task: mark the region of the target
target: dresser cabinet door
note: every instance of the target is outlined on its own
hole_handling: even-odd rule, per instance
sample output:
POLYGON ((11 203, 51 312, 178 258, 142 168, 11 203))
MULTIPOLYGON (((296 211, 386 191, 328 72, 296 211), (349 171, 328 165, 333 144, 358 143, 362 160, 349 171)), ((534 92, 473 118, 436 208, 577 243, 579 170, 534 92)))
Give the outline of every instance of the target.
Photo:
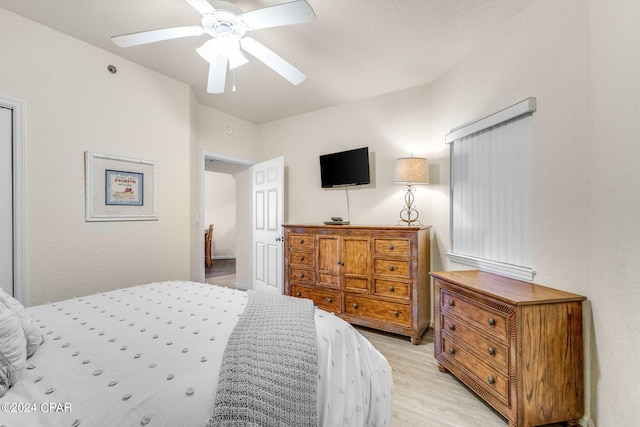
POLYGON ((331 235, 316 235, 316 245, 317 249, 316 254, 317 282, 318 286, 338 288, 339 284, 339 273, 340 269, 339 260, 340 241, 339 236, 331 235))
POLYGON ((342 289, 347 292, 355 292, 368 293, 369 288, 369 284, 370 241, 368 237, 364 237, 344 236, 342 240, 340 259, 339 263, 341 268, 342 289))

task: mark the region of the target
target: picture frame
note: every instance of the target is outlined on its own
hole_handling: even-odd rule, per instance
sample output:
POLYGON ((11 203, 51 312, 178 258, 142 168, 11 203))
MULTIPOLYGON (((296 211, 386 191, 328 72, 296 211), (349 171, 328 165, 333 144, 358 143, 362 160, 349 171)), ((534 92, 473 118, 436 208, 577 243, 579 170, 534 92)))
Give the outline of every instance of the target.
POLYGON ((85 221, 128 221, 157 220, 157 162, 85 151, 85 221))

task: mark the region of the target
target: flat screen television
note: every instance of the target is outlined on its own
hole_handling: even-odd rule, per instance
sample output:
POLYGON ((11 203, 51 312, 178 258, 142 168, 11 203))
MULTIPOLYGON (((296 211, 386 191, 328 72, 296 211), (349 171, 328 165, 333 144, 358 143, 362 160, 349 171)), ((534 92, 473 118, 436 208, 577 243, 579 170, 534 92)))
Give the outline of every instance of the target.
POLYGON ((322 155, 320 157, 320 162, 321 182, 322 188, 329 188, 341 186, 362 185, 370 183, 368 146, 362 148, 322 155))

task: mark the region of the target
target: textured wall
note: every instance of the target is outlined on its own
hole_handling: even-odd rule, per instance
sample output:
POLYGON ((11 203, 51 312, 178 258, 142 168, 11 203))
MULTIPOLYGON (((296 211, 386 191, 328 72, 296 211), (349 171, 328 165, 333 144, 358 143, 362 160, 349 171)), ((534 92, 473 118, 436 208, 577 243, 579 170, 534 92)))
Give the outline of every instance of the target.
POLYGON ((140 67, 111 54, 0 9, 0 94, 24 100, 26 107, 26 302, 31 305, 115 288, 167 279, 187 279, 189 275, 189 88, 185 85, 140 67), (84 221, 84 150, 158 162, 158 221, 108 222, 89 223, 84 221), (106 71, 109 63, 119 68, 116 75, 106 71))
POLYGON ((594 413, 594 424, 601 426, 630 426, 638 424, 640 416, 640 365, 637 360, 640 349, 637 327, 640 317, 636 304, 640 299, 640 260, 637 256, 640 252, 640 188, 638 171, 640 122, 640 29, 640 4, 633 0, 618 0, 611 2, 592 0, 589 4, 589 100, 589 138, 584 145, 576 147, 576 151, 587 146, 592 153, 592 162, 587 173, 590 177, 588 183, 591 206, 589 227, 583 231, 590 235, 590 264, 587 269, 591 284, 589 293, 593 306, 593 333, 591 351, 592 380, 591 391, 597 398, 597 409, 594 413))

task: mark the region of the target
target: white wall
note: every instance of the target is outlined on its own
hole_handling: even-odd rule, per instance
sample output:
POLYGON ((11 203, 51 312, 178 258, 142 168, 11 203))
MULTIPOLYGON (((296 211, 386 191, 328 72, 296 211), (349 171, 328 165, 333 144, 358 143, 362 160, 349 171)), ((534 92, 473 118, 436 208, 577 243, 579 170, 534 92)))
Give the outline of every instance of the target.
MULTIPOLYGON (((319 223, 333 216, 347 217, 347 203, 344 189, 322 189, 320 181, 319 155, 352 148, 369 147, 372 184, 349 188, 350 219, 353 224, 373 224, 396 225, 404 202, 402 186, 393 182, 396 158, 410 155, 431 157, 433 150, 424 136, 428 133, 429 87, 420 87, 398 93, 294 117, 260 126, 260 146, 262 159, 284 154, 287 180, 287 223, 319 223)), ((416 196, 417 207, 424 222, 431 223, 430 186, 419 187, 416 196)))
POLYGON ((0 94, 25 101, 26 145, 26 302, 30 305, 132 285, 167 279, 187 279, 189 275, 189 200, 189 89, 186 85, 136 65, 116 56, 0 9, 0 94), (84 150, 158 161, 158 221, 106 222, 84 222, 84 150), (109 63, 119 68, 116 75, 106 71, 109 63))
POLYGON ((640 4, 633 0, 618 0, 611 2, 589 0, 589 7, 589 113, 588 140, 574 147, 576 151, 588 148, 592 154, 592 161, 586 169, 590 206, 589 222, 583 232, 590 236, 589 253, 590 264, 585 266, 591 286, 588 294, 593 304, 593 335, 591 352, 592 378, 591 390, 598 402, 594 420, 598 426, 630 426, 640 424, 640 364, 637 357, 640 352, 640 339, 636 329, 640 319, 640 312, 636 306, 640 298, 640 242, 640 185, 638 181, 638 161, 640 157, 640 103, 640 4))
POLYGON ((209 224, 213 224, 214 228, 212 246, 212 258, 236 258, 236 184, 234 176, 227 173, 213 172, 207 171, 205 174, 205 204, 204 229, 208 228, 209 224))

